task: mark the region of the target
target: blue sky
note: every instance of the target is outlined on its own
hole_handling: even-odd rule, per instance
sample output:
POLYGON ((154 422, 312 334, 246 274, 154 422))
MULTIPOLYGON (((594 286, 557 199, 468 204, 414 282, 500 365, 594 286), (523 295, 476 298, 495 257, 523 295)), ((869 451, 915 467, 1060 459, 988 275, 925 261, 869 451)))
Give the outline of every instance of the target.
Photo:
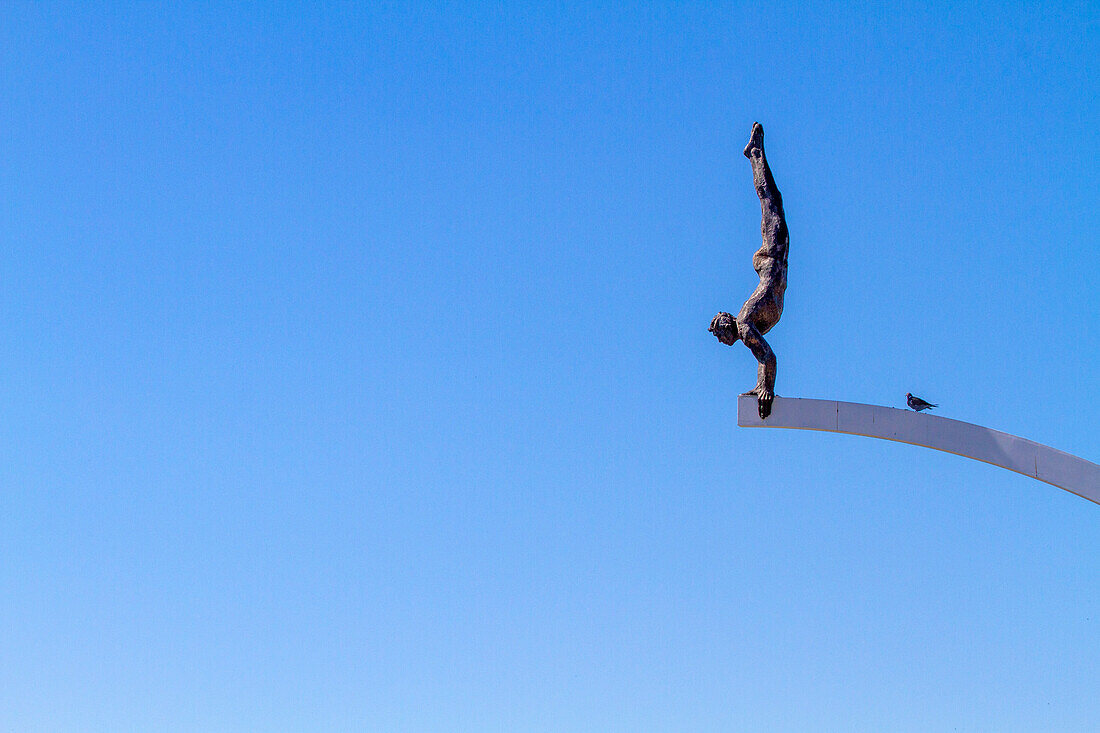
POLYGON ((756 283, 750 255, 759 245, 759 207, 741 149, 759 119, 792 232, 786 313, 769 338, 779 358, 778 394, 901 405, 907 390, 941 404, 939 414, 1006 430, 1100 462, 1100 308, 1099 10, 1095 2, 986 4, 587 4, 568 8, 522 4, 7 4, 0 13, 0 658, 0 727, 15 730, 395 731, 1092 730, 1100 714, 1100 506, 1013 473, 914 447, 828 434, 736 429, 735 397, 755 380, 750 353, 720 346, 705 330, 714 312, 737 309, 756 283))

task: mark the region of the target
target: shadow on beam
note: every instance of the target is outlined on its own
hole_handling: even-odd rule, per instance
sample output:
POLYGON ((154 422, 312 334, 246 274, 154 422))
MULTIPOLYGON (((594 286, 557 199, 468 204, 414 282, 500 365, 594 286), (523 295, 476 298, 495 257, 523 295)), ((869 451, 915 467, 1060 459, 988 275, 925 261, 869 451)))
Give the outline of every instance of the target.
POLYGON ((833 432, 877 438, 927 447, 996 465, 1048 483, 1100 504, 1100 465, 1032 441, 977 425, 907 410, 874 405, 814 399, 775 398, 771 414, 765 422, 759 418, 755 396, 738 396, 738 425, 744 427, 789 428, 833 432))

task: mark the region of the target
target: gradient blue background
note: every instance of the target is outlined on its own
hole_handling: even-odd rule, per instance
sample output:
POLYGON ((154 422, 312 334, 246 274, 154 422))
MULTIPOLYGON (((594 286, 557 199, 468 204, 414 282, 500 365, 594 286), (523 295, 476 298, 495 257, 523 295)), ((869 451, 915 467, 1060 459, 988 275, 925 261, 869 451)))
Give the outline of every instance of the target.
POLYGON ((735 395, 753 385, 756 364, 746 349, 721 347, 705 330, 716 310, 736 310, 757 282, 749 258, 759 244, 759 207, 741 149, 759 119, 790 222, 790 281, 784 318, 769 337, 779 357, 779 394, 901 405, 908 390, 942 405, 939 414, 1006 430, 1100 462, 1100 91, 1100 12, 1096 3, 893 3, 887 8, 795 3, 549 6, 518 4, 4 4, 0 30, 0 728, 14 730, 390 731, 1095 730, 1100 719, 1100 506, 1005 470, 909 446, 835 435, 735 428, 735 395))

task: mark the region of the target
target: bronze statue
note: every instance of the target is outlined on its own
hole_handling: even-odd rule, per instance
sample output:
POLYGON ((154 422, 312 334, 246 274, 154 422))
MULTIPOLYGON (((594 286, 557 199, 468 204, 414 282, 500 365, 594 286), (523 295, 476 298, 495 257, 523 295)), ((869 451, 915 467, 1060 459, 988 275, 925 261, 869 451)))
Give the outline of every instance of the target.
POLYGON ((755 188, 761 202, 762 220, 761 228, 763 245, 753 256, 753 266, 760 278, 760 283, 741 309, 736 318, 722 311, 713 318, 709 329, 723 344, 732 345, 739 339, 750 349, 759 363, 757 387, 744 394, 756 394, 758 401, 758 411, 762 420, 770 415, 773 400, 776 371, 775 355, 763 336, 780 320, 787 281, 787 264, 789 239, 780 192, 777 188, 765 156, 763 144, 763 127, 758 123, 754 123, 750 139, 743 152, 751 163, 755 188))

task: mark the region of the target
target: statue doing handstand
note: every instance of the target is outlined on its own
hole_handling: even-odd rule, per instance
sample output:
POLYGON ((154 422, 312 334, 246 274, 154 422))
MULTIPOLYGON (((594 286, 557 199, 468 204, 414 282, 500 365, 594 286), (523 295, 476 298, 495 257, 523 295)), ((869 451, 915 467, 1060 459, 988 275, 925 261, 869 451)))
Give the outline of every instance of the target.
POLYGON ((758 412, 762 420, 770 415, 774 394, 776 371, 776 357, 763 336, 780 320, 787 281, 787 266, 789 239, 780 192, 776 186, 764 153, 762 125, 754 123, 750 139, 743 152, 751 163, 755 188, 761 203, 762 219, 761 228, 763 244, 753 257, 753 266, 760 278, 760 283, 735 318, 726 312, 720 312, 713 318, 709 329, 722 344, 732 345, 739 339, 750 349, 759 363, 757 387, 744 394, 756 394, 758 402, 758 412))

